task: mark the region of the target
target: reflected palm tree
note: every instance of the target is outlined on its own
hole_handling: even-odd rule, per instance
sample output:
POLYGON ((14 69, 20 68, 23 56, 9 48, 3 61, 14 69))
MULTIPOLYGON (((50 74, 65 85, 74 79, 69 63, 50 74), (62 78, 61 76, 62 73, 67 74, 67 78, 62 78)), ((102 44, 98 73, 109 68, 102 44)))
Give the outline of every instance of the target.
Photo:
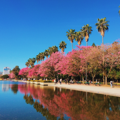
POLYGON ((24 95, 24 98, 27 104, 33 105, 34 103, 33 97, 31 95, 27 96, 29 95, 24 95))

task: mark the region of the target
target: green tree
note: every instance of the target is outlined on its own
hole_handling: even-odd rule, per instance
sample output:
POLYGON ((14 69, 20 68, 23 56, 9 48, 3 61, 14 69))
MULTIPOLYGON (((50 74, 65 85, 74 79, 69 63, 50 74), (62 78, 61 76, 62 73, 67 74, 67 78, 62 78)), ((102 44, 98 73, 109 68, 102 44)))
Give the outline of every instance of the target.
POLYGON ((95 47, 96 47, 95 43, 93 43, 92 46, 95 47))
POLYGON ((14 75, 15 73, 15 78, 19 79, 20 77, 19 73, 20 69, 19 66, 15 66, 12 71, 13 71, 14 75))
POLYGON ((73 49, 73 41, 75 38, 75 30, 74 29, 70 29, 70 30, 67 31, 69 32, 65 32, 68 34, 66 35, 71 42, 72 44, 72 51, 73 49))
POLYGON ((1 78, 6 79, 10 77, 7 75, 2 75, 1 78))
POLYGON ((78 45, 81 45, 81 43, 84 37, 83 36, 82 32, 80 30, 79 32, 75 32, 75 39, 78 43, 78 45))
POLYGON ((59 49, 60 48, 63 53, 65 48, 66 48, 66 44, 63 40, 59 45, 59 49))

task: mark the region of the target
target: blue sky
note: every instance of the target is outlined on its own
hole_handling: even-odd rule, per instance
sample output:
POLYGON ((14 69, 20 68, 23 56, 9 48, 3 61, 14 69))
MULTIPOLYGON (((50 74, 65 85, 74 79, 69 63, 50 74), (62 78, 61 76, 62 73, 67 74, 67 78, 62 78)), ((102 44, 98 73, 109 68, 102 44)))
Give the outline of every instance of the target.
MULTIPOLYGON (((105 34, 104 43, 112 43, 116 40, 120 38, 120 17, 118 13, 120 2, 119 0, 85 0, 87 1, 81 0, 1 0, 0 3, 0 59, 0 71, 3 71, 3 67, 10 67, 12 70, 17 64, 21 68, 25 67, 25 62, 30 58, 36 57, 37 53, 43 52, 50 47, 55 46, 53 45, 59 46, 60 41, 64 41, 67 43, 67 47, 65 50, 66 53, 72 50, 70 41, 66 38, 66 32, 69 29, 74 29, 78 32, 84 25, 88 24, 92 27, 93 31, 89 39, 88 45, 92 45, 93 41, 96 45, 100 45, 102 42, 102 38, 100 34, 97 30, 95 24, 98 18, 102 18, 106 17, 109 22, 109 30, 105 34)), ((73 47, 76 48, 77 42, 74 41, 73 47)), ((83 40, 82 45, 86 45, 85 40, 83 40)))

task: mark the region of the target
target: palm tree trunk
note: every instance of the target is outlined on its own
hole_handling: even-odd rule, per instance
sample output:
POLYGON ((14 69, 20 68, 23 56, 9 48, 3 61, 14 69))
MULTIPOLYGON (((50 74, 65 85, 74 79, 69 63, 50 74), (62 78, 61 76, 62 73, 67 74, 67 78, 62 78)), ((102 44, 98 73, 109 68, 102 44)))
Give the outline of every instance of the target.
MULTIPOLYGON (((105 84, 105 80, 104 80, 104 68, 103 68, 103 84, 105 84)), ((104 67, 104 51, 103 51, 103 67, 104 67)), ((103 36, 102 36, 102 44, 104 44, 104 41, 103 41, 103 36)), ((104 50, 104 49, 103 49, 104 50)))
MULTIPOLYGON (((87 80, 87 60, 86 62, 86 82, 87 80)), ((88 46, 88 42, 86 42, 86 46, 88 46)))
POLYGON ((73 49, 73 41, 72 43, 72 51, 73 49))
POLYGON ((102 44, 104 44, 103 37, 102 35, 102 44))

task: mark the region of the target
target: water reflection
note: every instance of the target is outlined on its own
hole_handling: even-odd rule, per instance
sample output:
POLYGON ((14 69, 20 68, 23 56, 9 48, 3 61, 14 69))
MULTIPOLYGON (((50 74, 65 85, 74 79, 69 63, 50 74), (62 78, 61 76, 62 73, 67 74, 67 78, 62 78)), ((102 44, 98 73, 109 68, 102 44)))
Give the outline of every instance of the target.
POLYGON ((66 89, 52 88, 42 88, 38 85, 30 84, 24 84, 16 86, 10 86, 14 93, 17 91, 16 87, 18 87, 18 89, 21 93, 25 94, 24 97, 25 100, 27 104, 33 105, 37 112, 39 112, 49 120, 57 120, 58 117, 60 119, 58 120, 62 120, 66 119, 65 116, 66 115, 71 118, 69 119, 76 120, 108 120, 115 120, 113 119, 119 120, 120 118, 120 98, 111 96, 103 95, 92 93, 87 93, 87 97, 86 94, 86 92, 74 91, 73 90, 71 91, 66 89))
POLYGON ((17 94, 18 90, 18 84, 12 84, 11 86, 11 90, 12 90, 14 94, 17 94))
POLYGON ((2 91, 4 92, 8 91, 10 87, 9 84, 2 84, 2 91))

